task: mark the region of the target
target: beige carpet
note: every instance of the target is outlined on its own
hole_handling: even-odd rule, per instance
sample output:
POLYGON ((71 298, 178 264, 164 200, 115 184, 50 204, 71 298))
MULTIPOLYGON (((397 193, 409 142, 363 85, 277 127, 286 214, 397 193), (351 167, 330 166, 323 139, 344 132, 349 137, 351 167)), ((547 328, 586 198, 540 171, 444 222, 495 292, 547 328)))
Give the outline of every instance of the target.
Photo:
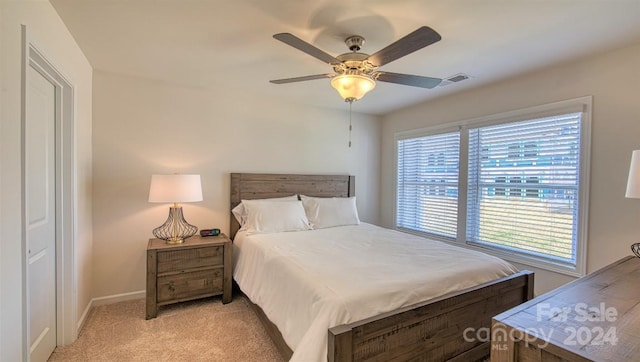
POLYGON ((243 296, 235 296, 231 303, 223 305, 219 297, 161 307, 157 319, 145 320, 145 300, 130 301, 95 307, 91 313, 77 341, 71 345, 57 348, 48 361, 235 361, 283 361, 254 313, 243 296))

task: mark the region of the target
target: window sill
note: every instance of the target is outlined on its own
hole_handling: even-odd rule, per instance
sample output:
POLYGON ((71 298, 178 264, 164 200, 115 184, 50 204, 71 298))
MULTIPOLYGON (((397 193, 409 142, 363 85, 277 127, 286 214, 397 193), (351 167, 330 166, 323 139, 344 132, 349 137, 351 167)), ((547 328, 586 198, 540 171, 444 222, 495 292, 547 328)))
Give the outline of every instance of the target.
POLYGON ((586 269, 578 265, 574 267, 558 262, 537 257, 524 255, 512 252, 499 250, 492 248, 466 243, 461 243, 445 237, 440 237, 414 230, 396 227, 395 229, 398 231, 426 238, 427 239, 439 241, 455 246, 477 251, 497 257, 506 261, 520 264, 558 273, 574 277, 581 277, 586 275, 586 269))
POLYGON ((499 250, 492 248, 475 245, 467 243, 461 245, 460 243, 448 241, 448 243, 474 250, 498 257, 507 261, 525 265, 574 277, 581 277, 587 274, 585 272, 580 270, 580 266, 570 266, 563 263, 543 258, 521 254, 513 252, 499 250))

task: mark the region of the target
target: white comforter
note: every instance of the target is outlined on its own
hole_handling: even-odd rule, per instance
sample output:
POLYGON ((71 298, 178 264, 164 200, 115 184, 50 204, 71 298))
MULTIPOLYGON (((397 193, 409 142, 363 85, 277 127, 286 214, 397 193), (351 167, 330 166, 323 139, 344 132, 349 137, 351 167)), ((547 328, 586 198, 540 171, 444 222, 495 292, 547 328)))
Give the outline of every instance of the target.
POLYGON ((260 306, 271 321, 277 325, 285 340, 294 352, 291 361, 327 361, 327 331, 330 327, 359 320, 515 273, 516 269, 505 261, 485 254, 408 234, 363 223, 358 225, 306 231, 248 235, 240 231, 234 241, 234 278, 244 293, 255 303, 260 306))

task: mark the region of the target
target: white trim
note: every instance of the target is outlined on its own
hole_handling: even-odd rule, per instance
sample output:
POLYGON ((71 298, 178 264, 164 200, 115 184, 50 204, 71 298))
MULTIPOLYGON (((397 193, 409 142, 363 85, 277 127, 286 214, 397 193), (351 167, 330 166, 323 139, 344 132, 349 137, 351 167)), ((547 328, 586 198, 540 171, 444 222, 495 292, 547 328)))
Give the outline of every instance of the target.
POLYGON ((394 139, 397 145, 397 141, 409 138, 415 138, 428 136, 440 134, 457 131, 460 131, 463 124, 459 122, 455 122, 442 125, 435 125, 430 127, 413 130, 397 132, 394 139))
POLYGON ((105 305, 125 301, 131 300, 142 299, 146 297, 146 290, 137 291, 106 296, 94 298, 90 302, 95 306, 105 305))
POLYGON ((76 328, 79 333, 86 323, 91 312, 94 307, 104 305, 112 304, 124 301, 143 299, 146 297, 146 290, 142 290, 140 291, 130 292, 95 298, 92 298, 86 307, 78 321, 76 328))
MULTIPOLYGON (((397 228, 397 191, 398 185, 397 174, 398 150, 397 145, 399 140, 436 134, 458 129, 465 129, 510 122, 540 118, 566 113, 582 113, 580 135, 580 166, 578 223, 576 264, 575 268, 543 259, 469 244, 465 241, 466 228, 460 229, 466 222, 466 201, 462 203, 464 207, 460 206, 460 200, 466 200, 467 186, 467 171, 459 173, 459 185, 458 236, 457 240, 441 239, 446 242, 494 255, 506 260, 523 264, 572 276, 580 277, 586 274, 589 195, 591 131, 592 95, 511 111, 412 130, 398 132, 394 134, 394 190, 393 203, 395 207, 393 214, 393 228, 414 234, 425 236, 427 235, 418 231, 412 231, 397 228), (460 215, 464 216, 461 223, 460 215)), ((461 132, 460 169, 467 164, 468 143, 463 145, 463 139, 468 140, 468 132, 461 132)), ((427 236, 433 238, 432 234, 427 236)))
MULTIPOLYGON (((21 250, 22 300, 22 352, 23 360, 29 361, 30 357, 29 323, 28 302, 28 263, 27 259, 28 251, 26 229, 26 214, 22 210, 21 221, 21 233, 22 237, 21 244, 21 250)), ((21 205, 23 210, 25 209, 24 181, 25 165, 25 147, 24 143, 26 118, 27 71, 28 65, 28 45, 26 25, 21 25, 21 32, 22 39, 21 49, 22 53, 21 86, 21 147, 21 156, 20 154, 21 164, 20 184, 21 190, 21 205)))
POLYGON ((582 113, 581 126, 581 140, 580 148, 581 152, 579 190, 580 188, 579 202, 585 205, 579 205, 578 225, 579 227, 577 241, 579 245, 578 249, 576 269, 580 276, 586 275, 587 271, 588 228, 589 212, 590 178, 591 150, 592 109, 592 96, 584 97, 585 108, 582 113))
MULTIPOLYGON (((55 136, 56 188, 56 311, 57 345, 66 345, 76 340, 78 331, 76 323, 77 309, 76 243, 77 237, 77 216, 74 208, 77 202, 76 177, 75 106, 75 93, 73 85, 64 74, 60 72, 36 43, 28 31, 26 26, 22 24, 22 50, 23 54, 22 79, 22 109, 23 139, 26 119, 26 87, 27 71, 29 67, 37 71, 55 85, 57 111, 55 136)), ((23 348, 25 359, 29 361, 29 319, 27 303, 28 279, 26 260, 22 259, 23 296, 23 348)), ((22 226, 23 230, 22 251, 26 259, 27 254, 25 223, 23 214, 22 226)), ((25 182, 23 171, 22 182, 25 182)), ((22 148, 24 154, 24 138, 22 148)), ((23 154, 23 170, 25 159, 23 154)), ((23 201, 25 192, 23 187, 23 201)))
POLYGON ((514 122, 520 120, 524 120, 547 117, 562 113, 570 113, 585 112, 587 107, 591 110, 592 96, 584 96, 576 98, 515 110, 463 120, 450 122, 443 124, 430 126, 422 128, 396 132, 395 135, 395 140, 406 138, 411 138, 431 135, 461 128, 467 126, 479 127, 487 125, 491 125, 508 122, 514 122))
POLYGON ((76 328, 79 334, 81 330, 82 330, 93 307, 93 298, 87 305, 81 316, 78 321, 76 327, 76 328))
POLYGON ((468 204, 467 200, 468 192, 468 176, 469 172, 468 168, 469 156, 468 158, 469 148, 469 132, 461 130, 460 134, 459 155, 458 200, 457 205, 458 209, 457 222, 457 233, 456 238, 457 242, 465 243, 467 216, 468 204), (463 202, 460 200, 466 200, 463 202))

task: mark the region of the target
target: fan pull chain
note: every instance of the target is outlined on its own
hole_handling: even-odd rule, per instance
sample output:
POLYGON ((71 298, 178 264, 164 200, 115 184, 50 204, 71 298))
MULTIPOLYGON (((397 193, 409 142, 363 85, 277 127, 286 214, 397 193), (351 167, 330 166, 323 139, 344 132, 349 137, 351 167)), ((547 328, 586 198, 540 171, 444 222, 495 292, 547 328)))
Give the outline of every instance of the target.
POLYGON ((352 105, 353 101, 349 102, 349 124, 349 141, 348 145, 350 149, 351 148, 352 142, 352 105))

